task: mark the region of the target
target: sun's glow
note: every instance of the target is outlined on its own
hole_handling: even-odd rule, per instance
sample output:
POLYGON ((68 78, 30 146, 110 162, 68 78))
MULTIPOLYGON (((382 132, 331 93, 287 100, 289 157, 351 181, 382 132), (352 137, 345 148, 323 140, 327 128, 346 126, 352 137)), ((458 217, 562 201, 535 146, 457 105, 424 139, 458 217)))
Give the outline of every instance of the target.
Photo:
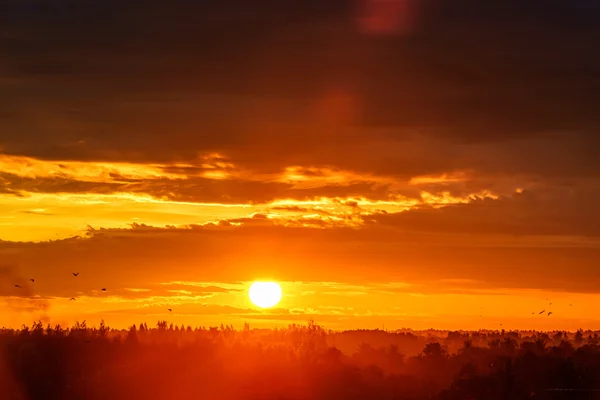
POLYGON ((272 307, 278 304, 282 297, 282 291, 281 287, 278 283, 272 282, 254 282, 249 289, 249 297, 252 303, 257 306, 263 308, 267 308, 272 307))

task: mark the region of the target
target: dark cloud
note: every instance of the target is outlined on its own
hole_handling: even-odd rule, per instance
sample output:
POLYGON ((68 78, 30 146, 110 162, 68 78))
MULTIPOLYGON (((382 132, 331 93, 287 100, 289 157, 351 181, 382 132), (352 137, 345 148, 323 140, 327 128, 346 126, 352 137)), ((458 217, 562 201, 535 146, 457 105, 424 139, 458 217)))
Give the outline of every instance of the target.
POLYGON ((147 181, 140 184, 130 185, 123 189, 132 192, 147 193, 158 197, 162 197, 177 201, 206 202, 234 203, 241 204, 251 203, 256 204, 266 203, 278 199, 288 199, 307 200, 322 197, 342 197, 363 196, 367 198, 378 200, 386 200, 392 195, 388 188, 370 183, 325 184, 321 187, 307 188, 294 188, 292 184, 272 182, 248 181, 237 179, 216 180, 201 178, 193 178, 180 181, 165 180, 159 181, 147 181))
MULTIPOLYGON (((126 190, 126 186, 118 183, 98 182, 87 182, 74 179, 57 177, 51 178, 39 178, 21 177, 16 175, 0 172, 0 177, 4 178, 4 184, 8 193, 21 194, 24 192, 35 193, 85 193, 108 194, 126 190)), ((2 186, 0 186, 0 191, 2 190, 2 186)))
POLYGON ((49 158, 125 160, 189 160, 206 151, 222 151, 241 164, 258 168, 277 168, 287 164, 329 164, 388 173, 419 173, 469 167, 515 172, 570 175, 599 173, 594 150, 597 146, 600 57, 595 50, 600 34, 597 22, 600 11, 592 2, 547 0, 535 3, 512 0, 445 0, 413 1, 414 29, 393 35, 368 35, 360 29, 357 1, 256 1, 191 2, 35 1, 3 2, 0 110, 1 146, 8 152, 49 158), (415 131, 427 140, 414 142, 415 131))
MULTIPOLYGON (((381 185, 366 181, 357 183, 347 182, 336 184, 323 183, 311 188, 295 188, 294 184, 233 178, 229 179, 212 179, 193 176, 185 179, 127 179, 117 176, 112 176, 113 182, 97 181, 83 181, 67 177, 23 177, 13 174, 0 172, 0 193, 23 195, 30 193, 67 193, 82 194, 86 193, 99 194, 129 193, 146 194, 159 198, 187 202, 235 204, 260 204, 279 199, 288 199, 307 200, 322 197, 363 197, 375 200, 387 200, 395 193, 386 185, 381 185)), ((412 196, 419 196, 416 192, 412 196)))
POLYGON ((520 236, 542 235, 549 236, 582 236, 596 237, 600 236, 600 216, 596 211, 597 203, 600 198, 600 193, 596 190, 562 190, 518 193, 511 196, 498 199, 479 199, 467 204, 456 204, 441 208, 423 207, 405 212, 392 214, 383 214, 366 217, 370 221, 410 231, 444 233, 463 233, 477 235, 494 234, 520 236))
POLYGON ((281 211, 300 212, 307 212, 311 211, 311 209, 303 207, 295 206, 278 206, 276 207, 272 207, 269 209, 276 211, 281 211))

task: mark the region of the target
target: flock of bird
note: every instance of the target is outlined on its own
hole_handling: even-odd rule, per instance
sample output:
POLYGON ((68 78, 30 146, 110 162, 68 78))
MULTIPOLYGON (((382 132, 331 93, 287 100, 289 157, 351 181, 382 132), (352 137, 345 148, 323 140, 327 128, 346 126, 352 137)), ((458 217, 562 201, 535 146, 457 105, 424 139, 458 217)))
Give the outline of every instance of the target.
MULTIPOLYGON (((546 309, 541 310, 543 311, 538 312, 538 315, 542 315, 542 314, 546 313, 546 309)), ((547 316, 553 315, 553 313, 552 311, 548 311, 547 314, 547 316)), ((551 302, 550 301, 549 306, 552 306, 553 303, 551 302)), ((569 304, 570 308, 572 305, 573 304, 569 304)), ((532 315, 536 313, 534 312, 532 312, 532 315)), ((548 300, 547 298, 546 300, 548 300)))
MULTIPOLYGON (((539 312, 538 311, 538 315, 542 315, 542 314, 546 313, 546 309, 544 309, 539 312)), ((547 316, 550 316, 554 314, 552 311, 548 311, 547 314, 547 316)), ((552 306, 553 303, 551 302, 550 301, 549 306, 552 306)), ((533 315, 534 315, 537 313, 535 312, 530 313, 533 315)), ((479 315, 479 317, 483 317, 483 315, 479 315)), ((572 307, 572 304, 569 304, 570 307, 572 307)), ((548 300, 547 298, 544 300, 548 300)), ((483 306, 481 309, 483 310, 483 306)), ((502 324, 499 325, 502 326, 502 324)))
MULTIPOLYGON (((544 309, 537 314, 541 315, 545 313, 547 309, 544 309)), ((72 272, 73 276, 76 277, 79 275, 79 272, 72 272)), ((552 311, 547 312, 547 316, 553 315, 552 311)), ((35 283, 35 279, 31 278, 29 282, 35 283)), ((23 288, 19 285, 17 284, 13 285, 17 288, 23 288)), ((72 298, 71 296, 70 301, 74 301, 76 300, 73 296, 72 298)), ((101 291, 106 292, 107 288, 102 288, 101 291)), ((170 307, 167 311, 171 312, 173 311, 170 307)), ((553 305, 550 301, 549 306, 553 305)), ((532 315, 536 314, 532 311, 532 315)), ((573 304, 569 304, 570 307, 573 304)), ((482 315, 479 316, 482 317, 482 315)))
MULTIPOLYGON (((76 277, 79 275, 79 272, 72 272, 72 274, 75 278, 76 277)), ((21 289, 23 287, 19 285, 17 285, 19 284, 14 284, 14 287, 21 289)), ((29 279, 30 282, 35 283, 35 279, 33 278, 29 279)), ((70 301, 74 301, 77 299, 71 296, 70 301)), ((101 291, 106 292, 107 290, 106 288, 102 288, 101 291)))
MULTIPOLYGON (((80 272, 72 272, 72 274, 74 277, 78 277, 79 273, 80 272)), ((21 289, 23 287, 19 285, 17 285, 19 284, 14 284, 14 287, 21 289)), ((76 297, 72 297, 68 300, 71 301, 76 301, 76 297)), ((29 281, 33 283, 35 283, 35 279, 31 278, 29 281)), ((102 292, 106 292, 107 290, 106 288, 102 288, 101 290, 102 292)), ((167 311, 172 312, 172 310, 170 307, 167 311)))

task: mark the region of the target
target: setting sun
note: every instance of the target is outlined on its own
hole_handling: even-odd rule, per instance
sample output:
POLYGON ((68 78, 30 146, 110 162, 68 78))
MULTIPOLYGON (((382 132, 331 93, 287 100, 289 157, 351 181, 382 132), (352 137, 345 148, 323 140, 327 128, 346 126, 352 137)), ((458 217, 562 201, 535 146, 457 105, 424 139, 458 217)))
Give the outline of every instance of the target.
POLYGON ((249 290, 249 297, 252 303, 257 306, 263 308, 267 308, 272 307, 278 304, 282 297, 282 291, 281 287, 278 283, 272 282, 254 282, 251 286, 249 290))

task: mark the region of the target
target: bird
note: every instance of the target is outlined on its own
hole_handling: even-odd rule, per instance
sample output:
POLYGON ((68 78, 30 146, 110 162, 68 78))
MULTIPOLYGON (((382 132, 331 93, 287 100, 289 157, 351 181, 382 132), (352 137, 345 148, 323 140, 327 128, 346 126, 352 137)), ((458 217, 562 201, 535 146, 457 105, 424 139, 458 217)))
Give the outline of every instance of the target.
POLYGON ((104 292, 106 292, 106 288, 104 288, 100 289, 104 292))
POLYGON ((73 301, 77 300, 73 297, 69 299, 71 300, 69 301, 73 301))
POLYGON ((30 280, 33 284, 35 281, 32 277, 30 280))
POLYGON ((549 316, 553 314, 553 312, 549 312, 548 315, 549 316))
POLYGON ((549 305, 552 305, 552 303, 549 303, 549 305))
POLYGON ((72 272, 73 276, 77 277, 79 274, 79 272, 72 272))
POLYGON ((169 308, 168 311, 171 312, 173 310, 169 308))
POLYGON ((539 315, 543 314, 545 311, 545 309, 540 312, 539 311, 539 315))
POLYGON ((13 285, 17 288, 21 288, 21 286, 17 284, 13 285))

